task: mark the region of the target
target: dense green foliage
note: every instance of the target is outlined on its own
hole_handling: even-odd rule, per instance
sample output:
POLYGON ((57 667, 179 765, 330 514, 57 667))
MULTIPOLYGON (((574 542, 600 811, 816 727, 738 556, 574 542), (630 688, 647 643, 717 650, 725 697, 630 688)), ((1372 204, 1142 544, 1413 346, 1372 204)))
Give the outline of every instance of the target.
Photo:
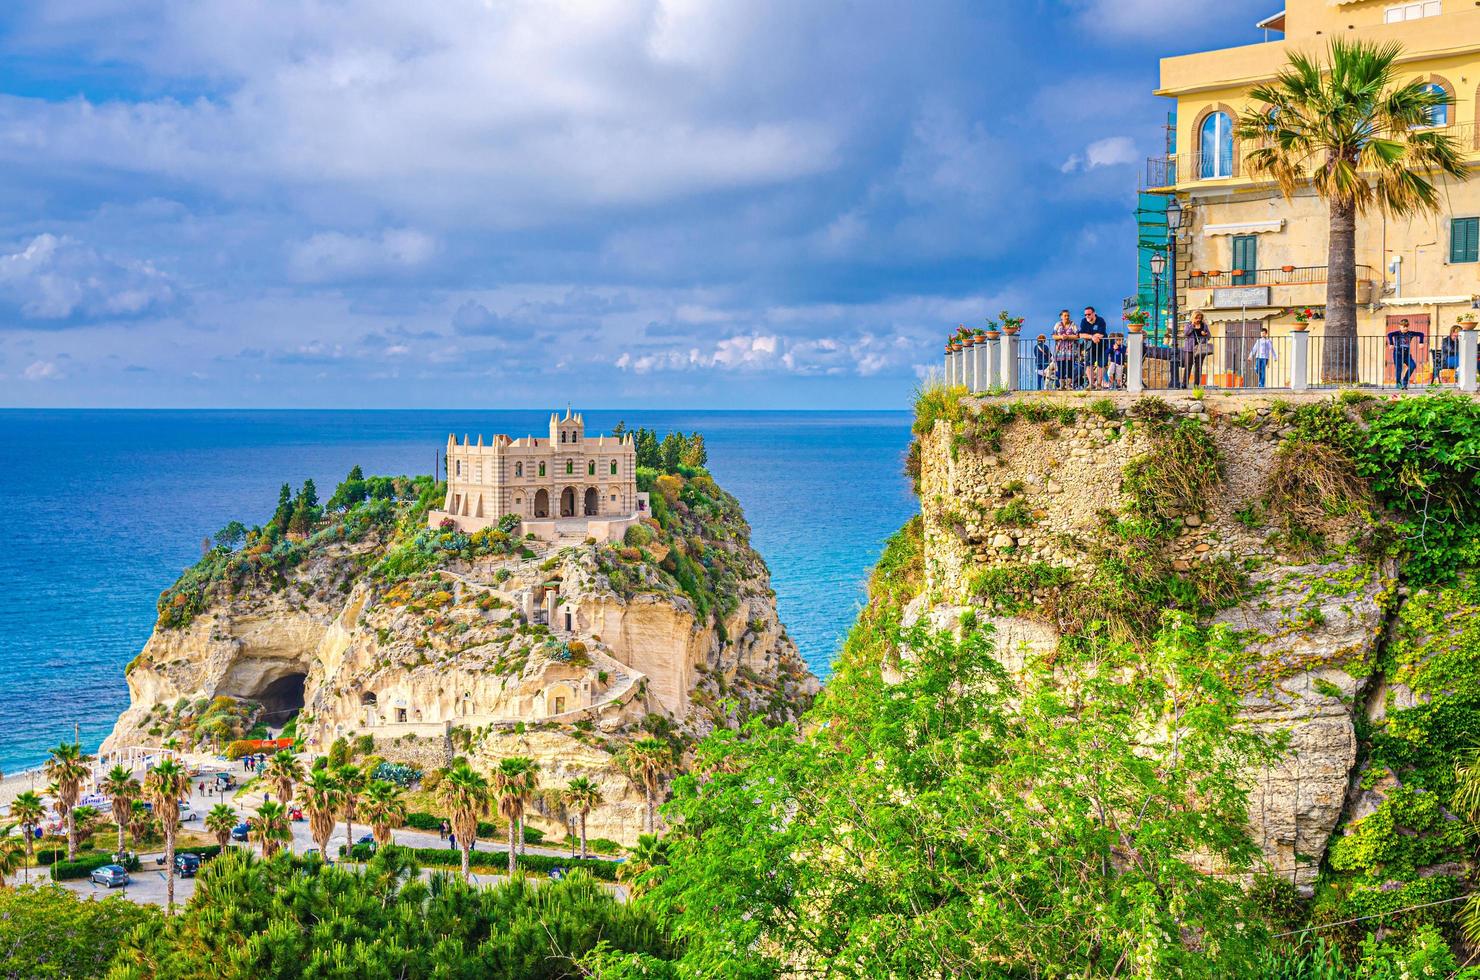
POLYGON ((669 949, 642 908, 619 902, 585 874, 537 886, 521 880, 489 887, 471 887, 442 873, 423 880, 406 850, 387 846, 363 870, 296 860, 284 854, 264 862, 240 851, 209 864, 197 879, 195 898, 172 920, 151 919, 126 940, 108 976, 114 980, 182 980, 207 976, 241 980, 311 977, 365 980, 508 977, 535 980, 580 976, 574 962, 602 941, 619 950, 664 957, 669 949))
POLYGON ((60 887, 43 885, 0 890, 0 980, 33 980, 101 977, 106 971, 121 940, 141 924, 158 922, 161 914, 157 908, 141 906, 120 897, 92 900, 60 887))
POLYGON ((650 900, 685 945, 683 963, 697 975, 769 977, 799 963, 823 976, 1016 976, 1125 975, 1225 976, 1252 963, 1263 931, 1233 880, 1205 877, 1188 855, 1196 850, 1225 869, 1247 868, 1257 853, 1244 825, 1246 799, 1237 772, 1270 750, 1259 738, 1234 724, 1239 698, 1224 678, 1234 665, 1226 633, 1205 634, 1184 618, 1172 617, 1148 651, 1101 643, 1076 644, 1010 678, 995 658, 990 632, 967 621, 961 639, 917 627, 896 638, 904 647, 896 684, 862 664, 844 667, 806 720, 806 733, 757 725, 716 735, 700 751, 701 774, 679 778, 668 811, 678 826, 669 836, 670 864, 652 871, 650 900))
MULTIPOLYGON (((617 880, 617 862, 589 858, 585 859, 533 854, 517 854, 515 863, 520 869, 538 874, 545 874, 560 868, 569 871, 584 870, 598 880, 610 882, 617 880)), ((461 855, 457 850, 438 848, 401 848, 420 865, 427 867, 460 867, 461 855)), ((470 867, 476 870, 502 874, 507 868, 507 852, 475 851, 470 856, 470 867)), ((366 861, 375 853, 369 845, 354 845, 348 857, 354 861, 366 861)))

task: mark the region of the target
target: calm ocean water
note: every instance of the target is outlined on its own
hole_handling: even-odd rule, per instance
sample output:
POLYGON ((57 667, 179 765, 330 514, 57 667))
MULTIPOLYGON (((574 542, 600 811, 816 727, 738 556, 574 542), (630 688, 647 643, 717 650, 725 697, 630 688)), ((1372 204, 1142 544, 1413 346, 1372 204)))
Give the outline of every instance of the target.
MULTIPOLYGON (((354 464, 373 474, 429 472, 448 432, 521 435, 545 432, 548 411, 62 411, 0 410, 0 579, 8 595, 0 607, 0 771, 35 765, 79 723, 84 743, 96 747, 128 701, 123 670, 151 633, 156 596, 199 555, 200 540, 233 518, 256 524, 270 516, 279 484, 313 477, 323 498, 354 464)), ((585 412, 589 432, 608 431, 621 418, 631 426, 704 432, 715 479, 739 498, 753 528, 753 542, 771 567, 781 615, 813 670, 823 675, 860 602, 862 582, 885 540, 916 508, 900 467, 909 432, 906 413, 585 412)))

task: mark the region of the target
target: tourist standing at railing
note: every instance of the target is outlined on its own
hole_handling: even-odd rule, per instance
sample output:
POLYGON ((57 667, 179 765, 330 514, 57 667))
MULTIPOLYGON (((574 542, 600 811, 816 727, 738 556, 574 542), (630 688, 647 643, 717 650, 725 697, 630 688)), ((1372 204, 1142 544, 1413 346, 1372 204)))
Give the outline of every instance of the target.
POLYGON ((1258 382, 1258 387, 1263 388, 1267 386, 1267 369, 1271 361, 1277 359, 1277 352, 1270 336, 1269 327, 1261 327, 1259 337, 1252 346, 1248 359, 1253 362, 1258 382))
POLYGON ((1075 386, 1075 363, 1076 347, 1079 329, 1073 322, 1069 310, 1061 310, 1059 322, 1053 328, 1054 346, 1054 358, 1059 390, 1069 390, 1075 386))
POLYGON ((1110 340, 1110 344, 1107 356, 1107 387, 1111 389, 1119 389, 1125 385, 1126 375, 1125 371, 1126 349, 1123 343, 1122 335, 1116 334, 1110 340))
POLYGON ((1034 369, 1035 382, 1037 390, 1043 390, 1052 373, 1051 368, 1053 361, 1053 350, 1049 345, 1045 334, 1039 334, 1032 350, 1034 369))
POLYGON ((1103 387, 1108 354, 1108 322, 1098 316, 1096 309, 1092 306, 1087 306, 1079 327, 1079 339, 1085 342, 1084 346, 1087 371, 1087 380, 1086 387, 1091 390, 1103 387))
POLYGON ((1395 380, 1398 388, 1406 389, 1416 369, 1416 364, 1412 356, 1412 348, 1416 340, 1421 340, 1425 335, 1410 329, 1409 320, 1403 317, 1396 328, 1388 333, 1387 342, 1390 347, 1395 368, 1395 380))
POLYGON ((1457 372, 1459 360, 1460 340, 1460 327, 1456 325, 1451 327, 1449 334, 1441 343, 1442 365, 1443 369, 1454 372, 1451 377, 1451 382, 1458 382, 1457 372))
POLYGON ((1196 312, 1185 328, 1182 346, 1182 360, 1185 373, 1182 386, 1188 388, 1201 385, 1205 361, 1213 350, 1211 333, 1202 312, 1196 312))

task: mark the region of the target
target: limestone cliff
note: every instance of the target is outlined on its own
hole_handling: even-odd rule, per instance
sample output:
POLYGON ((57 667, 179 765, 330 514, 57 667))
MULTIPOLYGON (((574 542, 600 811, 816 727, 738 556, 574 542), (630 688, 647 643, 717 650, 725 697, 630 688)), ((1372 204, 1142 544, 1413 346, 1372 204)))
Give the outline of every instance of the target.
MULTIPOLYGON (((912 458, 921 500, 922 591, 906 611, 907 621, 924 615, 945 626, 969 607, 994 625, 1000 658, 1010 670, 1021 666, 1024 654, 1052 651, 1062 637, 1091 626, 1132 641, 1147 635, 1161 609, 1176 606, 1233 628, 1255 660, 1246 680, 1246 718, 1289 735, 1281 760, 1250 776, 1250 823, 1271 871, 1309 895, 1333 834, 1342 822, 1358 765, 1360 717, 1381 680, 1379 649, 1400 608, 1395 561, 1381 547, 1363 507, 1311 506, 1288 486, 1298 467, 1321 468, 1325 459, 1292 459, 1292 404, 1253 397, 1207 402, 1189 397, 1174 400, 1025 395, 949 405, 923 424, 912 458)), ((1383 697, 1409 697, 1405 688, 1383 697)))
POLYGON ((160 598, 160 624, 128 671, 130 705, 103 746, 104 753, 173 736, 194 743, 225 742, 253 722, 276 730, 291 718, 310 749, 323 750, 336 738, 371 735, 378 755, 426 767, 443 765, 458 751, 485 766, 511 754, 531 755, 542 763, 542 785, 561 786, 576 774, 594 777, 609 801, 589 821, 591 834, 631 842, 642 827, 642 794, 615 768, 614 758, 629 741, 655 733, 669 740, 677 755, 716 726, 736 725, 755 713, 790 720, 804 709, 818 688, 779 621, 765 563, 751 547, 739 505, 702 473, 659 477, 652 520, 628 532, 626 542, 524 539, 513 522, 472 535, 422 527, 436 487, 404 484, 387 498, 320 512, 306 534, 276 536, 271 525, 248 535, 240 547, 218 547, 160 598), (236 731, 221 723, 221 704, 242 705, 236 731))

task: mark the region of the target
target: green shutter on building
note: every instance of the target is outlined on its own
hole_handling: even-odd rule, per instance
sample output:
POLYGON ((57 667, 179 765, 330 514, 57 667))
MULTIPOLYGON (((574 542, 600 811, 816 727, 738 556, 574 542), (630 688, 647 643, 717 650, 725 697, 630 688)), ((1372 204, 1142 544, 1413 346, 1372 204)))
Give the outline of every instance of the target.
POLYGON ((1235 276, 1232 281, 1232 285, 1252 285, 1256 283, 1257 255, 1257 236, 1250 235, 1246 236, 1237 236, 1232 239, 1233 270, 1243 270, 1243 275, 1235 276))
POLYGON ((1471 263, 1480 261, 1480 218, 1456 218, 1451 220, 1451 263, 1471 263))

